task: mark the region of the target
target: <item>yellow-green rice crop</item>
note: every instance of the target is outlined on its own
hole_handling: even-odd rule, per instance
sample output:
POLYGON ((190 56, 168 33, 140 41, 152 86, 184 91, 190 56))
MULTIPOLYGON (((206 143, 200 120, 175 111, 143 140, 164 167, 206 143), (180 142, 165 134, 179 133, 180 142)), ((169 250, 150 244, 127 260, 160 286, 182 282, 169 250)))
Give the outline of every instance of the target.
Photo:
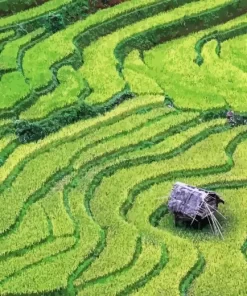
POLYGON ((246 114, 246 51, 247 5, 244 0, 167 0, 131 0, 84 17, 83 1, 53 0, 36 7, 1 19, 0 90, 0 295, 90 295, 111 296, 134 295, 207 296, 211 295, 246 296, 247 223, 246 219, 247 171, 246 151, 247 125, 230 126, 224 116, 229 109, 246 114), (226 201, 219 208, 226 220, 219 217, 224 237, 222 241, 211 234, 209 224, 200 231, 175 227, 173 214, 168 212, 167 203, 173 184, 177 181, 214 190, 226 201), (65 19, 65 27, 51 32, 46 19, 58 10, 65 19), (36 142, 22 144, 20 134, 34 136, 50 127, 50 133, 36 142))

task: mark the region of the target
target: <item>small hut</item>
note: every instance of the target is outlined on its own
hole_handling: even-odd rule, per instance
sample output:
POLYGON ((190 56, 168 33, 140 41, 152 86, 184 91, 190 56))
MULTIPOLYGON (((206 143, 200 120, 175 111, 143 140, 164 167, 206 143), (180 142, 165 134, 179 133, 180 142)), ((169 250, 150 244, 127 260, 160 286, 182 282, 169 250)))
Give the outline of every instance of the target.
POLYGON ((217 212, 219 213, 218 208, 218 203, 224 203, 224 201, 220 198, 218 194, 213 191, 209 191, 179 182, 176 182, 173 187, 172 191, 169 198, 168 205, 169 210, 174 213, 175 219, 175 225, 177 226, 179 221, 185 222, 190 220, 191 224, 195 221, 198 223, 198 228, 201 229, 203 222, 206 218, 214 232, 219 232, 221 226, 216 218, 215 219, 214 213, 217 212))
POLYGON ((234 111, 229 111, 226 113, 226 117, 228 122, 231 126, 246 125, 247 123, 247 119, 246 115, 235 114, 234 111))
POLYGON ((229 124, 234 125, 236 123, 235 120, 235 116, 234 111, 228 111, 226 114, 227 119, 229 124))

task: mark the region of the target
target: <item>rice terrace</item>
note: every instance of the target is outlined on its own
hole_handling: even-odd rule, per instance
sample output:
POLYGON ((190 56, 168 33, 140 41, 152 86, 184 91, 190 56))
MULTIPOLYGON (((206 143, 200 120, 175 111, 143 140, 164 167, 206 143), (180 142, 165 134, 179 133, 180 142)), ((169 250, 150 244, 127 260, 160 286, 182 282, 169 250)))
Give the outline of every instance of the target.
POLYGON ((0 295, 42 296, 154 296, 247 296, 247 0, 241 0, 32 0, 0 0, 0 295), (178 209, 182 202, 190 225, 176 222, 168 205, 174 183, 189 190, 180 201, 175 194, 173 206, 178 209), (199 207, 198 201, 205 204, 204 215, 209 221, 202 227, 193 227, 199 207), (194 216, 190 216, 190 187, 199 196, 194 216), (214 216, 207 206, 214 205, 214 216), (209 205, 203 201, 208 192, 209 205))

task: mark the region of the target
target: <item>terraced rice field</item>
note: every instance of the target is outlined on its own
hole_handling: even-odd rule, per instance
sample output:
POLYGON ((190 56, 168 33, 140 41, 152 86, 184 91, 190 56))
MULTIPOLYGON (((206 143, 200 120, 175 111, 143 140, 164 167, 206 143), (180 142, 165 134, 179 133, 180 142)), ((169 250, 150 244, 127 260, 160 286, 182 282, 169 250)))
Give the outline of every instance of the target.
POLYGON ((117 295, 150 296, 154 295, 185 296, 247 296, 247 125, 231 127, 225 119, 226 111, 232 109, 242 114, 247 113, 247 0, 129 0, 118 5, 90 13, 88 0, 50 0, 38 2, 34 8, 32 0, 24 11, 8 12, 0 20, 0 270, 0 295, 49 295, 110 296, 117 295), (175 228, 172 214, 167 211, 167 199, 176 180, 217 191, 226 202, 219 209, 227 219, 222 221, 224 240, 215 237, 208 226, 201 231, 179 228, 175 228), (54 28, 47 19, 52 13, 63 16, 63 27, 54 28), (173 108, 169 108, 168 102, 173 102, 173 108))

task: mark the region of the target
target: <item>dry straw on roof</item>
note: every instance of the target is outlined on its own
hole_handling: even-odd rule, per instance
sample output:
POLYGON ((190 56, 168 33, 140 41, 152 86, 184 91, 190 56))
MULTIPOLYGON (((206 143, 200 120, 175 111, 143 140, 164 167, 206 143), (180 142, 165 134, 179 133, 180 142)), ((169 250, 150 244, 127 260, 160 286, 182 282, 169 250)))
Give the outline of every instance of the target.
POLYGON ((201 220, 207 218, 213 232, 222 236, 222 232, 221 231, 222 227, 213 213, 218 212, 222 216, 217 209, 220 202, 224 203, 224 201, 220 198, 218 194, 213 191, 209 191, 204 189, 191 186, 181 182, 176 182, 173 187, 169 200, 168 205, 169 210, 175 214, 175 218, 187 219, 195 220, 201 220))

